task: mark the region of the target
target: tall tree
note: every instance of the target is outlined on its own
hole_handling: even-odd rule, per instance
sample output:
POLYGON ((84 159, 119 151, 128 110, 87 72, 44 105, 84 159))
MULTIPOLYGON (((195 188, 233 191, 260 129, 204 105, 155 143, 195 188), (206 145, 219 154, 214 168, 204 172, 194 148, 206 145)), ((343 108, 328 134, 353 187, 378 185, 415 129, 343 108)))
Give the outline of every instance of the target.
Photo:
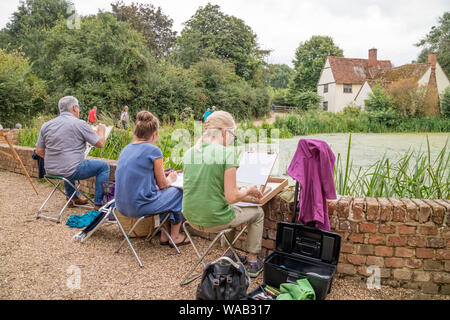
POLYGON ((172 31, 173 24, 173 20, 163 13, 160 7, 156 8, 151 4, 131 3, 133 4, 127 6, 121 1, 111 4, 113 13, 114 13, 119 21, 125 21, 131 24, 132 27, 142 33, 146 39, 148 47, 153 54, 158 58, 167 57, 176 39, 176 31, 172 31))
POLYGON ((296 51, 295 58, 293 61, 295 69, 295 74, 289 86, 291 92, 294 96, 299 91, 303 91, 307 90, 316 91, 317 83, 319 79, 321 71, 325 63, 327 56, 334 56, 343 57, 343 50, 336 45, 331 37, 327 36, 312 36, 310 40, 300 43, 300 44, 296 51))
POLYGON ((294 70, 285 64, 273 64, 275 65, 270 65, 266 68, 267 76, 267 82, 272 88, 277 89, 283 89, 288 88, 289 83, 294 74, 294 70))
POLYGON ((433 52, 437 53, 437 59, 446 74, 450 77, 450 12, 446 11, 438 21, 438 25, 432 27, 430 32, 421 40, 415 45, 418 47, 423 47, 422 51, 418 58, 418 62, 427 62, 428 57, 428 53, 433 52))
POLYGON ((200 7, 197 11, 185 24, 185 26, 176 42, 174 50, 174 59, 186 68, 205 58, 209 58, 225 60, 235 65, 236 74, 248 80, 256 78, 261 72, 263 62, 262 58, 270 52, 261 50, 257 42, 257 36, 247 24, 242 20, 233 16, 226 15, 221 11, 219 6, 208 3, 205 7, 200 7))
POLYGON ((62 0, 28 0, 21 1, 17 11, 13 13, 11 20, 1 32, 0 41, 0 47, 5 48, 16 49, 21 48, 24 53, 30 58, 33 63, 33 69, 39 73, 41 65, 49 62, 40 60, 42 52, 42 43, 46 36, 46 32, 56 25, 60 19, 65 19, 73 15, 70 9, 73 5, 70 1, 62 0))

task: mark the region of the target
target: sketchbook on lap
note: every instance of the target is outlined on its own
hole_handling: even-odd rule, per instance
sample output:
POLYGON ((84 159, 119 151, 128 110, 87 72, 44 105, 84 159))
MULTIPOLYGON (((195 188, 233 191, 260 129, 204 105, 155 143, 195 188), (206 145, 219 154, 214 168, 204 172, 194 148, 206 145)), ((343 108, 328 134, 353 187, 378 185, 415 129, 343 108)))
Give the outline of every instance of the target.
MULTIPOLYGON (((245 187, 256 185, 263 194, 263 197, 257 203, 239 202, 234 205, 242 207, 255 206, 262 206, 284 188, 287 184, 287 179, 281 178, 274 178, 270 177, 273 168, 278 156, 277 153, 245 152, 242 157, 236 175, 237 185, 245 187)), ((177 180, 170 185, 182 189, 183 187, 183 173, 177 173, 177 180)))

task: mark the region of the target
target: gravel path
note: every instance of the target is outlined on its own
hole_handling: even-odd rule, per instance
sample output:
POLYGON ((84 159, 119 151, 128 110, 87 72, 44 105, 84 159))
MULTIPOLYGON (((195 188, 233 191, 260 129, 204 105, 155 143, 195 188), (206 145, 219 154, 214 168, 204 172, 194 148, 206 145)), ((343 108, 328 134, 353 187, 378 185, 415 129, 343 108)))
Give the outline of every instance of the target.
MULTIPOLYGON (((71 214, 83 214, 83 209, 67 209, 61 224, 35 218, 35 212, 51 190, 51 185, 35 181, 40 195, 36 196, 24 176, 0 170, 0 299, 165 299, 195 299, 195 290, 199 280, 180 288, 179 283, 196 256, 191 246, 180 247, 182 254, 178 255, 173 248, 159 246, 159 239, 154 239, 151 244, 138 240, 132 240, 145 268, 140 269, 128 246, 124 246, 118 254, 113 253, 122 239, 117 225, 105 223, 86 243, 72 242, 71 237, 79 231, 68 227, 64 223, 71 214), (80 282, 75 281, 80 274, 80 282)), ((415 291, 384 287, 380 290, 370 291, 354 280, 335 278, 329 299, 411 299, 424 298, 417 295, 415 291)), ((64 202, 63 196, 59 193, 48 205, 49 215, 56 215, 64 202)), ((264 277, 260 276, 252 282, 251 289, 262 283, 264 277)), ((203 251, 209 243, 199 238, 195 238, 203 251)), ((211 256, 209 261, 220 255, 223 251, 217 248, 211 256)), ((427 298, 449 298, 436 296, 427 298)))

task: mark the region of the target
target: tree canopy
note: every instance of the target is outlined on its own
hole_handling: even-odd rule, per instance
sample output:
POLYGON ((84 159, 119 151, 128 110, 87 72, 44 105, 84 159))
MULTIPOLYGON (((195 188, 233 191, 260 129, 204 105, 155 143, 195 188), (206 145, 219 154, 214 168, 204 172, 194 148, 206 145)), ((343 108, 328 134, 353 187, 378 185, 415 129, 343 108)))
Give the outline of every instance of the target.
POLYGON ((331 37, 327 36, 312 36, 309 41, 301 42, 295 53, 295 58, 293 61, 295 70, 295 74, 290 85, 290 91, 294 94, 298 91, 302 91, 309 90, 316 91, 317 83, 326 60, 327 56, 334 56, 343 57, 343 50, 336 45, 331 37))
POLYGON ((208 3, 205 7, 200 7, 197 11, 185 24, 185 26, 175 43, 173 57, 175 61, 187 68, 205 58, 219 59, 233 63, 237 75, 247 80, 254 79, 260 74, 263 62, 262 57, 269 52, 260 49, 258 44, 256 35, 249 26, 245 24, 243 20, 233 16, 227 15, 221 11, 219 6, 208 3))
POLYGON ((112 10, 119 21, 126 21, 136 30, 142 33, 146 39, 149 50, 158 58, 167 57, 176 39, 176 32, 172 30, 173 24, 173 20, 163 13, 160 7, 156 8, 151 4, 131 3, 133 4, 127 6, 122 1, 111 4, 112 10))
POLYGON ((437 26, 433 26, 428 34, 421 40, 415 45, 419 47, 423 47, 422 51, 418 58, 418 62, 428 62, 428 53, 434 52, 437 53, 437 60, 443 69, 447 76, 450 76, 450 12, 447 11, 439 18, 437 26))

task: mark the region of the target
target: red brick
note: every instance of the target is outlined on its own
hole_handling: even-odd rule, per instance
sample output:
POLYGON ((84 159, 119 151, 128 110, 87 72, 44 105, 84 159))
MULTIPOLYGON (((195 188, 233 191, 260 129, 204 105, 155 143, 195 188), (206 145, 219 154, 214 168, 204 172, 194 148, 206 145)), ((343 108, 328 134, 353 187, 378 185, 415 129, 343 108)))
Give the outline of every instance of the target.
POLYGON ((329 217, 336 215, 337 217, 336 209, 338 200, 327 200, 328 210, 329 217))
POLYGON ((414 254, 414 249, 404 248, 403 248, 400 247, 395 249, 395 256, 400 257, 413 257, 415 253, 414 254))
POLYGON ((360 244, 357 250, 358 255, 359 254, 366 255, 373 255, 374 253, 374 246, 370 245, 360 244))
POLYGON ((275 241, 271 240, 263 239, 262 242, 262 246, 268 249, 275 249, 275 241))
POLYGON ((422 235, 438 235, 438 228, 434 226, 420 226, 418 230, 418 233, 422 235))
POLYGON ((389 258, 385 258, 385 266, 387 267, 396 268, 400 268, 404 266, 404 262, 402 258, 397 258, 387 257, 389 258))
POLYGON ((430 271, 428 270, 434 271, 438 271, 442 269, 442 262, 440 261, 438 261, 427 259, 425 260, 424 261, 424 267, 423 267, 425 271, 430 271))
POLYGON ((378 201, 380 205, 380 221, 386 221, 384 222, 392 221, 392 209, 393 207, 389 200, 385 198, 379 198, 378 201))
POLYGON ((342 221, 339 226, 339 230, 346 231, 357 232, 358 230, 357 231, 358 226, 356 222, 350 221, 342 221))
POLYGON ((379 233, 390 234, 394 234, 396 231, 396 227, 392 225, 386 225, 380 224, 379 227, 379 233))
POLYGON ((337 266, 337 272, 340 273, 350 275, 355 275, 357 271, 355 266, 354 266, 350 264, 343 264, 339 263, 337 266))
POLYGON ((450 260, 450 250, 446 250, 440 249, 436 251, 436 259, 443 260, 450 260))
POLYGON ((395 279, 404 280, 410 280, 412 277, 412 271, 411 271, 407 269, 397 269, 393 271, 393 275, 395 279))
POLYGON ((416 233, 416 228, 415 226, 401 225, 399 226, 398 227, 398 231, 400 235, 412 235, 416 233))
POLYGON ((383 267, 385 266, 385 262, 383 257, 369 256, 368 255, 366 263, 368 266, 375 265, 379 267, 383 267))
POLYGON ((450 261, 445 261, 444 267, 445 271, 450 272, 450 261))
POLYGON ((388 236, 387 243, 387 245, 392 246, 405 246, 407 241, 407 239, 406 237, 394 236, 388 236))
POLYGON ((378 256, 389 257, 393 256, 393 248, 384 246, 379 246, 375 247, 375 255, 378 256))
POLYGON ((347 261, 352 264, 355 265, 364 265, 366 261, 366 256, 356 255, 350 254, 348 255, 347 256, 347 261))
POLYGON ((420 199, 412 199, 412 200, 419 208, 418 219, 419 223, 424 223, 429 221, 431 216, 431 207, 420 199))
POLYGON ((434 249, 422 248, 416 248, 416 257, 419 258, 431 259, 434 258, 434 249))
POLYGON ((422 286, 422 292, 426 294, 437 294, 439 290, 439 286, 431 282, 425 282, 422 286))
POLYGON ((431 275, 429 272, 421 271, 414 271, 413 274, 413 280, 416 281, 423 282, 427 282, 431 280, 431 275))
POLYGON ((376 233, 377 231, 377 225, 373 223, 366 223, 362 222, 359 224, 359 228, 360 232, 365 233, 376 233))
POLYGON ((337 204, 337 212, 340 219, 348 219, 351 203, 353 198, 349 196, 342 196, 339 200, 337 204))
POLYGON ((437 272, 433 273, 433 279, 435 283, 442 283, 449 284, 450 282, 450 273, 438 272, 439 273, 435 273, 437 272))
POLYGON ((348 238, 349 241, 355 243, 364 243, 364 236, 363 234, 351 233, 348 238))
POLYGON ((369 241, 368 239, 369 244, 381 245, 385 245, 386 243, 386 236, 382 235, 375 234, 371 234, 369 237, 369 241))
POLYGON ((409 258, 411 259, 406 259, 405 262, 406 267, 414 269, 420 268, 422 265, 422 261, 423 260, 419 259, 409 258))
POLYGON ((363 217, 364 209, 364 198, 354 198, 352 207, 350 212, 350 216, 349 219, 353 221, 359 221, 363 220, 364 216, 363 217))
POLYGON ((367 197, 365 198, 366 204, 366 220, 369 221, 373 221, 378 220, 378 215, 379 207, 378 200, 375 198, 367 197))
POLYGON ((405 221, 406 213, 406 206, 403 202, 398 199, 394 198, 388 198, 388 199, 392 204, 393 208, 392 215, 392 221, 397 222, 403 222, 405 221))
POLYGON ((347 245, 343 244, 341 247, 341 250, 339 250, 343 253, 353 253, 353 246, 351 245, 347 245))
POLYGON ((423 237, 413 236, 415 237, 408 237, 408 241, 407 242, 409 246, 416 247, 426 247, 426 239, 423 237))
POLYGON ((443 224, 445 211, 445 208, 436 202, 432 200, 430 200, 424 199, 423 201, 429 205, 432 209, 432 213, 431 220, 435 223, 439 225, 443 224))
POLYGON ((434 248, 445 248, 446 246, 446 244, 445 239, 437 238, 428 238, 427 241, 427 247, 434 248))

